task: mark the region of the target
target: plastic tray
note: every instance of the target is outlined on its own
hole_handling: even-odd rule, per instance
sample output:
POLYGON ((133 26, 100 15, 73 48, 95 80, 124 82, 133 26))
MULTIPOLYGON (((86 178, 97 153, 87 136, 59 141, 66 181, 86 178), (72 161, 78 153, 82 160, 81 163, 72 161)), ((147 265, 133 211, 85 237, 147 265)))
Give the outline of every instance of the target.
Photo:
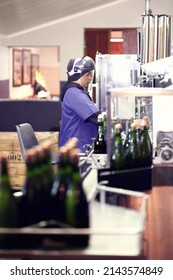
POLYGON ((93 203, 93 207, 94 213, 92 221, 93 225, 93 229, 96 229, 99 234, 94 234, 91 239, 91 248, 98 251, 103 252, 101 253, 107 252, 107 253, 119 256, 136 256, 141 254, 143 247, 143 235, 145 227, 146 213, 146 204, 148 196, 145 193, 128 190, 117 188, 113 188, 101 185, 98 185, 97 189, 100 193, 100 202, 96 203, 96 202, 93 203), (117 195, 117 202, 119 201, 119 197, 123 198, 124 201, 123 206, 118 205, 110 205, 106 203, 106 194, 113 194, 117 195))
POLYGON ((8 246, 6 249, 14 249, 25 249, 54 250, 63 256, 64 254, 73 255, 77 252, 79 252, 84 256, 90 255, 91 256, 136 256, 140 255, 142 248, 143 233, 145 228, 146 208, 147 195, 141 192, 137 192, 126 190, 106 187, 98 185, 97 190, 100 194, 100 202, 96 201, 95 199, 90 202, 90 209, 91 227, 88 229, 60 228, 56 227, 52 227, 53 225, 43 222, 37 225, 31 227, 7 229, 8 228, 0 228, 0 237, 5 236, 8 246), (122 206, 116 205, 110 205, 104 202, 106 194, 111 192, 118 196, 127 197, 127 203, 129 198, 128 197, 137 199, 137 203, 138 209, 129 208, 129 205, 122 206), (89 245, 85 248, 80 249, 68 248, 64 241, 67 236, 76 237, 79 235, 85 235, 89 235, 89 245))

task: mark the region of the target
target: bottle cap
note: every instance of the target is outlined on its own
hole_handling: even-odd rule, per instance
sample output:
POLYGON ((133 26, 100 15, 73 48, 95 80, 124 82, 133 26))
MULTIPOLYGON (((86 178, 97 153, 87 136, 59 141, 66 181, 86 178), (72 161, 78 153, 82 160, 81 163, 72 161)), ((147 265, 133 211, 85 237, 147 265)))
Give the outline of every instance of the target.
POLYGON ((74 148, 76 148, 78 143, 78 138, 77 137, 73 137, 69 139, 65 145, 67 148, 71 147, 71 149, 74 148))
POLYGON ((73 149, 72 151, 71 149, 69 156, 71 161, 76 163, 77 165, 79 162, 79 151, 80 153, 79 149, 73 149))
POLYGON ((106 118, 107 113, 105 112, 107 111, 104 111, 100 114, 102 114, 103 118, 106 118))
POLYGON ((132 130, 135 130, 137 126, 135 122, 131 123, 130 127, 131 127, 132 130))
POLYGON ((102 113, 98 115, 97 120, 99 121, 103 121, 103 117, 102 113))
POLYGON ((118 124, 120 120, 119 115, 118 117, 117 115, 113 117, 113 120, 117 122, 118 124))
POLYGON ((121 123, 117 123, 116 125, 115 123, 115 129, 118 130, 122 130, 122 126, 121 123))

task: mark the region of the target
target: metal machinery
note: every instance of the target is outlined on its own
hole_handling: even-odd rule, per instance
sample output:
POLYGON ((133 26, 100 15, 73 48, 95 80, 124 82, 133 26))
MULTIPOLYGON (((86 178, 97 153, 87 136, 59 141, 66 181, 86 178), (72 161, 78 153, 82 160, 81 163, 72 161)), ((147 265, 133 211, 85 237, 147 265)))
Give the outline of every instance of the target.
MULTIPOLYGON (((166 88, 172 84, 173 72, 173 62, 172 64, 173 57, 171 57, 171 16, 165 14, 159 15, 153 15, 151 10, 149 6, 151 0, 145 0, 146 6, 145 13, 142 17, 142 23, 141 30, 139 34, 140 38, 139 43, 139 58, 141 65, 141 73, 142 77, 144 77, 141 81, 141 86, 154 87, 166 88)), ((173 148, 172 144, 173 140, 172 126, 167 124, 169 120, 167 114, 165 114, 164 108, 169 112, 169 103, 171 102, 170 97, 165 97, 164 99, 159 97, 150 98, 152 105, 152 114, 160 115, 160 120, 156 117, 152 119, 153 142, 157 152, 158 161, 164 163, 173 162, 173 148), (160 104, 164 107, 161 110, 160 104)))
MULTIPOLYGON (((170 55, 171 47, 171 17, 167 15, 163 14, 164 15, 153 15, 152 12, 149 7, 147 7, 144 15, 142 15, 141 39, 140 42, 140 60, 142 64, 153 61, 163 58, 167 57, 170 55)), ((150 1, 146 1, 147 4, 150 1)))
MULTIPOLYGON (((149 7, 150 0, 145 0, 146 6, 145 13, 142 17, 141 22, 141 28, 138 33, 139 41, 138 39, 139 44, 138 49, 138 58, 141 64, 141 65, 163 59, 171 55, 171 16, 163 14, 161 15, 153 15, 151 10, 149 7)), ((142 76, 145 75, 142 81, 142 86, 155 87, 165 87, 168 85, 163 83, 164 75, 166 73, 146 73, 144 69, 141 72, 142 76)))
MULTIPOLYGON (((96 57, 96 98, 97 104, 101 111, 103 111, 107 108, 107 104, 106 93, 109 88, 124 87, 129 87, 137 83, 137 78, 139 74, 139 64, 137 60, 137 55, 123 55, 97 54, 96 57)), ((135 101, 133 98, 130 102, 123 102, 123 105, 120 99, 118 103, 114 99, 115 105, 112 111, 114 111, 113 116, 117 112, 119 113, 119 117, 124 118, 129 118, 134 115, 135 101)))
MULTIPOLYGON (((150 0, 145 0, 145 12, 141 17, 141 28, 137 31, 138 53, 134 55, 123 54, 119 55, 104 54, 96 53, 96 102, 101 111, 107 110, 107 102, 106 93, 110 88, 135 87, 153 87, 164 88, 172 84, 172 80, 169 71, 173 75, 173 68, 172 61, 170 64, 171 46, 171 16, 163 14, 161 15, 153 15, 150 6, 150 0)), ((148 116, 150 120, 150 132, 151 138, 156 137, 153 133, 153 97, 121 97, 112 97, 111 112, 111 117, 117 115, 122 119, 128 120, 131 117, 141 118, 144 114, 148 116)))

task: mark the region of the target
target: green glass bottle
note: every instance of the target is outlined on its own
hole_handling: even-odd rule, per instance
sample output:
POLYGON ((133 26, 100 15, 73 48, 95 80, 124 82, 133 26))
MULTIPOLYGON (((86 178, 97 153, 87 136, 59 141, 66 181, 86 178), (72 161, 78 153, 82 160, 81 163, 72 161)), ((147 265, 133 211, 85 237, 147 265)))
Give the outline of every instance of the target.
POLYGON ((59 157, 58 172, 55 177, 55 178, 51 192, 52 202, 52 218, 63 223, 67 222, 66 221, 65 204, 65 202, 66 194, 68 186, 70 182, 71 167, 69 163, 68 156, 68 151, 67 147, 64 146, 59 149, 59 157))
POLYGON ((114 128, 116 124, 120 123, 120 119, 119 116, 115 115, 117 116, 114 116, 112 121, 113 127, 114 128))
POLYGON ((12 187, 10 181, 8 173, 8 165, 7 160, 5 156, 2 156, 0 160, 1 162, 1 172, 0 191, 0 227, 16 227, 17 225, 17 207, 15 198, 13 195, 12 187))
POLYGON ((153 153, 152 149, 152 145, 150 137, 148 131, 148 118, 146 117, 144 117, 141 124, 141 129, 140 146, 141 158, 140 163, 141 167, 151 166, 152 164, 152 153, 153 153))
POLYGON ((23 195, 21 197, 18 203, 19 205, 19 226, 26 226, 34 224, 40 222, 42 219, 42 207, 41 202, 42 204, 41 186, 41 182, 40 180, 41 178, 39 169, 38 152, 34 148, 27 151, 26 160, 26 166, 27 166, 25 183, 24 186, 22 190, 23 195))
POLYGON ((45 201, 45 190, 44 173, 43 175, 44 170, 43 165, 44 167, 44 153, 43 149, 41 145, 37 145, 39 146, 34 147, 34 153, 35 151, 34 158, 35 162, 34 163, 34 167, 32 171, 33 173, 34 189, 34 193, 35 213, 36 222, 38 222, 42 221, 46 219, 47 205, 47 201, 45 201))
POLYGON ((147 135, 147 136, 151 151, 153 152, 153 147, 150 136, 149 135, 149 118, 146 116, 144 116, 143 119, 143 124, 147 129, 146 128, 147 132, 146 131, 147 135))
POLYGON ((104 127, 103 118, 102 114, 99 114, 98 117, 98 132, 95 140, 94 141, 94 153, 101 154, 105 154, 106 152, 106 143, 104 131, 104 127))
MULTIPOLYGON (((8 172, 8 164, 7 160, 5 156, 1 156, 0 161, 1 172, 0 187, 0 227, 5 228, 10 228, 17 227, 18 223, 18 214, 17 203, 14 196, 13 195, 12 186, 11 186, 9 177, 8 172)), ((12 236, 0 234, 0 248, 13 248, 16 244, 17 240, 15 236, 12 236)))
POLYGON ((128 121, 127 124, 126 137, 124 143, 124 150, 127 151, 130 143, 131 133, 131 124, 133 123, 134 119, 132 116, 128 121))
POLYGON ((107 115, 106 111, 104 111, 100 114, 102 114, 103 122, 103 128, 105 140, 107 139, 107 115))
POLYGON ((111 150, 113 150, 115 138, 115 125, 119 123, 121 123, 120 120, 119 116, 114 116, 112 120, 111 121, 111 150))
MULTIPOLYGON (((88 228, 90 223, 89 222, 89 207, 86 195, 84 190, 83 187, 78 165, 79 165, 79 153, 77 149, 73 149, 69 155, 69 160, 72 167, 71 178, 70 184, 68 186, 68 190, 67 188, 65 203, 66 201, 66 224, 70 226, 70 227, 79 228, 88 228)), ((87 233, 86 235, 70 236, 67 239, 68 246, 69 245, 75 247, 84 247, 88 246, 89 239, 89 235, 87 233)))
POLYGON ((51 151, 50 144, 48 143, 43 143, 42 146, 43 152, 42 169, 43 183, 44 191, 49 197, 50 195, 50 194, 54 180, 54 173, 53 166, 51 162, 51 151))
POLYGON ((140 148, 138 140, 137 141, 136 124, 134 123, 132 123, 130 127, 131 127, 130 139, 129 146, 125 153, 126 164, 126 168, 139 168, 140 166, 140 159, 141 155, 140 152, 140 148))
POLYGON ((52 163, 51 162, 51 147, 49 142, 45 142, 41 144, 42 152, 40 155, 40 172, 42 184, 41 188, 42 188, 41 194, 42 198, 42 204, 43 210, 42 212, 44 216, 43 217, 44 220, 49 220, 52 218, 51 209, 52 205, 51 207, 52 201, 51 192, 53 185, 55 177, 55 175, 52 163))
POLYGON ((121 133, 122 127, 120 123, 118 123, 115 125, 114 134, 114 139, 112 151, 111 162, 111 167, 116 170, 119 170, 124 169, 125 166, 123 165, 125 164, 124 159, 124 150, 122 141, 121 137, 121 133))

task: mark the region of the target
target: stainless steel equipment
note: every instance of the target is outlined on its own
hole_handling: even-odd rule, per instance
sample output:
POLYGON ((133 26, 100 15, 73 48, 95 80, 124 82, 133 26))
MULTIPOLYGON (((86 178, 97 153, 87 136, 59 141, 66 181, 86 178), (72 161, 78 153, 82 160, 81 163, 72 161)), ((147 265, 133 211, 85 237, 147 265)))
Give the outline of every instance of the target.
POLYGON ((146 63, 153 61, 170 56, 171 52, 171 16, 165 14, 157 15, 153 15, 151 10, 149 7, 149 0, 145 1, 146 6, 144 15, 142 15, 141 26, 141 31, 137 33, 140 38, 138 41, 140 45, 138 48, 140 53, 139 52, 139 56, 141 64, 146 63))
MULTIPOLYGON (((107 107, 106 93, 109 88, 130 87, 135 85, 138 81, 140 66, 139 62, 137 60, 137 55, 121 54, 122 55, 100 54, 96 54, 96 102, 98 106, 101 111, 106 111, 107 107)), ((135 99, 133 98, 126 99, 120 98, 119 102, 116 102, 117 97, 113 100, 114 104, 114 107, 119 107, 119 111, 120 113, 119 117, 124 118, 129 118, 135 114, 135 99)), ((114 111, 113 114, 114 116, 114 111)))
POLYGON ((162 163, 172 163, 173 161, 173 131, 158 131, 157 134, 157 162, 162 163))

